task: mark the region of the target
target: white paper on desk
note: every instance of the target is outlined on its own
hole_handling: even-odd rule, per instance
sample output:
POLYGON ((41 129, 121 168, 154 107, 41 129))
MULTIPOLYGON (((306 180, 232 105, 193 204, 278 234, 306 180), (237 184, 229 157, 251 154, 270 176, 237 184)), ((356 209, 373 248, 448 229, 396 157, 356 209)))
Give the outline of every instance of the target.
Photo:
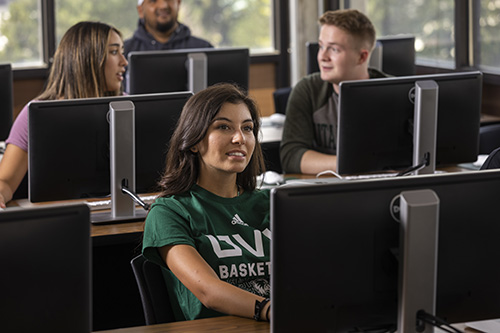
POLYGON ((466 327, 468 327, 484 332, 491 333, 496 332, 500 332, 500 319, 497 319, 493 320, 488 320, 484 321, 470 322, 466 323, 466 327))

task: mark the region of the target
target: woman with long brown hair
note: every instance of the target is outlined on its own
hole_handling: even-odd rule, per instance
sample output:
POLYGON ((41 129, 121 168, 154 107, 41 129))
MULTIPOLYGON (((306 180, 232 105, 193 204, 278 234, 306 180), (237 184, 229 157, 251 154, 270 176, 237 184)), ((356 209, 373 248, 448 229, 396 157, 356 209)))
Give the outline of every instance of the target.
MULTIPOLYGON (((122 94, 122 87, 123 75, 127 61, 123 55, 123 41, 120 31, 104 23, 96 22, 80 22, 71 27, 64 35, 56 51, 45 90, 33 100, 53 100, 113 96, 122 94)), ((6 142, 7 146, 0 164, 0 208, 5 208, 5 203, 12 199, 13 194, 20 184, 28 169, 28 103, 16 118, 6 142)))
POLYGON ((171 140, 166 162, 166 170, 160 182, 162 193, 152 206, 146 220, 143 241, 143 254, 164 269, 166 282, 171 291, 171 299, 177 320, 194 319, 228 314, 264 320, 269 320, 270 268, 270 250, 269 191, 256 189, 256 176, 264 171, 263 157, 258 138, 260 121, 256 103, 242 91, 230 84, 219 84, 208 88, 191 97, 186 104, 171 140))

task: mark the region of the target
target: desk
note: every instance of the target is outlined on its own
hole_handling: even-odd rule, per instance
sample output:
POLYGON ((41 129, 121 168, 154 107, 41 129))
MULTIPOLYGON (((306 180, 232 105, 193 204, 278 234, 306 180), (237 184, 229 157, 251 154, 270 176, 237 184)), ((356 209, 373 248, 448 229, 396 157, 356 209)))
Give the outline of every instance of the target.
MULTIPOLYGON (((270 333, 270 323, 266 322, 257 322, 253 320, 234 316, 225 316, 221 317, 195 320, 191 321, 178 322, 145 326, 132 327, 128 328, 105 331, 101 331, 98 333, 153 333, 168 332, 173 333, 202 332, 227 332, 250 333, 270 333)), ((480 331, 467 327, 463 324, 453 325, 467 333, 480 333, 480 331)), ((445 332, 439 329, 435 329, 436 333, 445 332)))
POLYGON ((270 332, 270 323, 266 322, 256 322, 255 320, 232 316, 225 316, 213 318, 203 319, 188 321, 154 325, 136 327, 107 331, 102 331, 99 333, 150 333, 169 332, 173 333, 190 332, 226 332, 253 333, 270 332))
MULTIPOLYGON (((104 330, 145 325, 140 297, 133 273, 130 264, 130 260, 140 253, 143 222, 128 222, 130 223, 107 224, 91 225, 91 232, 93 248, 92 256, 93 292, 93 331, 104 330)), ((301 175, 295 176, 305 178, 312 178, 315 176, 301 175)), ((14 200, 9 206, 17 204, 14 200)))

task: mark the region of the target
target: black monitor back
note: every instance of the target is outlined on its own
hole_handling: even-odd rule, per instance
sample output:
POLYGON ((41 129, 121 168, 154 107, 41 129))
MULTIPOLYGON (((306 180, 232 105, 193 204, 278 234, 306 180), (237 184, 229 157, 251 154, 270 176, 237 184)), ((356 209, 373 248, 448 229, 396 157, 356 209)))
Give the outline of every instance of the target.
POLYGON ((89 208, 85 205, 60 206, 29 208, 9 208, 0 212, 0 259, 2 270, 0 277, 0 313, 1 331, 6 332, 88 332, 92 331, 91 306, 91 260, 90 215, 89 208))
POLYGON ((5 141, 9 134, 12 123, 13 111, 13 78, 12 69, 10 64, 0 64, 0 141, 5 141))
POLYGON ((415 37, 410 35, 398 35, 394 36, 387 36, 377 39, 377 42, 381 44, 382 50, 382 71, 391 75, 400 76, 415 75, 416 71, 416 64, 415 37))
POLYGON ((404 169, 412 166, 413 138, 413 129, 415 82, 419 80, 434 80, 439 85, 436 162, 439 166, 476 161, 479 147, 479 134, 482 88, 482 73, 475 71, 471 72, 413 76, 341 82, 339 98, 339 116, 337 142, 337 171, 342 174, 352 174, 383 170, 404 169))
POLYGON ((185 91, 189 90, 188 83, 188 55, 195 53, 204 53, 207 58, 207 86, 222 82, 234 83, 248 91, 249 77, 249 68, 250 60, 248 48, 204 48, 202 49, 185 49, 158 51, 138 51, 130 52, 128 56, 129 65, 127 71, 127 92, 133 94, 163 92, 185 91))
MULTIPOLYGON (((415 63, 416 57, 416 52, 414 46, 416 37, 409 35, 386 36, 377 39, 377 46, 382 47, 382 71, 388 74, 396 76, 414 75, 416 72, 416 67, 415 63)), ((308 74, 319 72, 319 68, 317 60, 319 45, 317 42, 306 42, 306 69, 308 74)))
POLYGON ((157 191, 157 183, 164 169, 166 152, 171 137, 183 107, 188 98, 193 95, 189 92, 173 93, 151 94, 98 98, 32 102, 29 107, 29 199, 33 202, 73 199, 106 196, 110 194, 109 125, 108 113, 110 101, 129 100, 133 102, 135 107, 136 161, 136 193, 148 193, 157 191))
POLYGON ((271 297, 273 304, 271 325, 273 332, 345 332, 356 327, 367 329, 379 325, 395 327, 397 318, 397 299, 399 224, 392 218, 390 210, 392 200, 403 191, 432 188, 440 199, 437 292, 437 315, 452 323, 498 318, 500 311, 500 267, 497 262, 500 255, 498 199, 500 195, 500 170, 406 177, 380 180, 345 181, 327 185, 305 186, 285 186, 271 191, 271 226, 273 234, 272 251, 271 297))

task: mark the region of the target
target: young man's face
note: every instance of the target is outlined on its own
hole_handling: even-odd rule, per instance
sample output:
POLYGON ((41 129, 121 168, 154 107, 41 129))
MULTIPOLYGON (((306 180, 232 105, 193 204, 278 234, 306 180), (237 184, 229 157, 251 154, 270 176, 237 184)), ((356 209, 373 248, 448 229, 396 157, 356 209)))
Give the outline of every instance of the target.
POLYGON ((148 30, 149 31, 168 32, 174 27, 177 21, 179 8, 180 6, 181 0, 145 0, 142 4, 137 6, 139 17, 143 19, 148 30))
POLYGON ((341 81, 363 79, 360 76, 362 72, 360 66, 366 61, 368 51, 364 50, 360 50, 355 42, 354 37, 335 26, 326 24, 321 27, 319 38, 319 49, 317 57, 322 79, 337 86, 341 81))

